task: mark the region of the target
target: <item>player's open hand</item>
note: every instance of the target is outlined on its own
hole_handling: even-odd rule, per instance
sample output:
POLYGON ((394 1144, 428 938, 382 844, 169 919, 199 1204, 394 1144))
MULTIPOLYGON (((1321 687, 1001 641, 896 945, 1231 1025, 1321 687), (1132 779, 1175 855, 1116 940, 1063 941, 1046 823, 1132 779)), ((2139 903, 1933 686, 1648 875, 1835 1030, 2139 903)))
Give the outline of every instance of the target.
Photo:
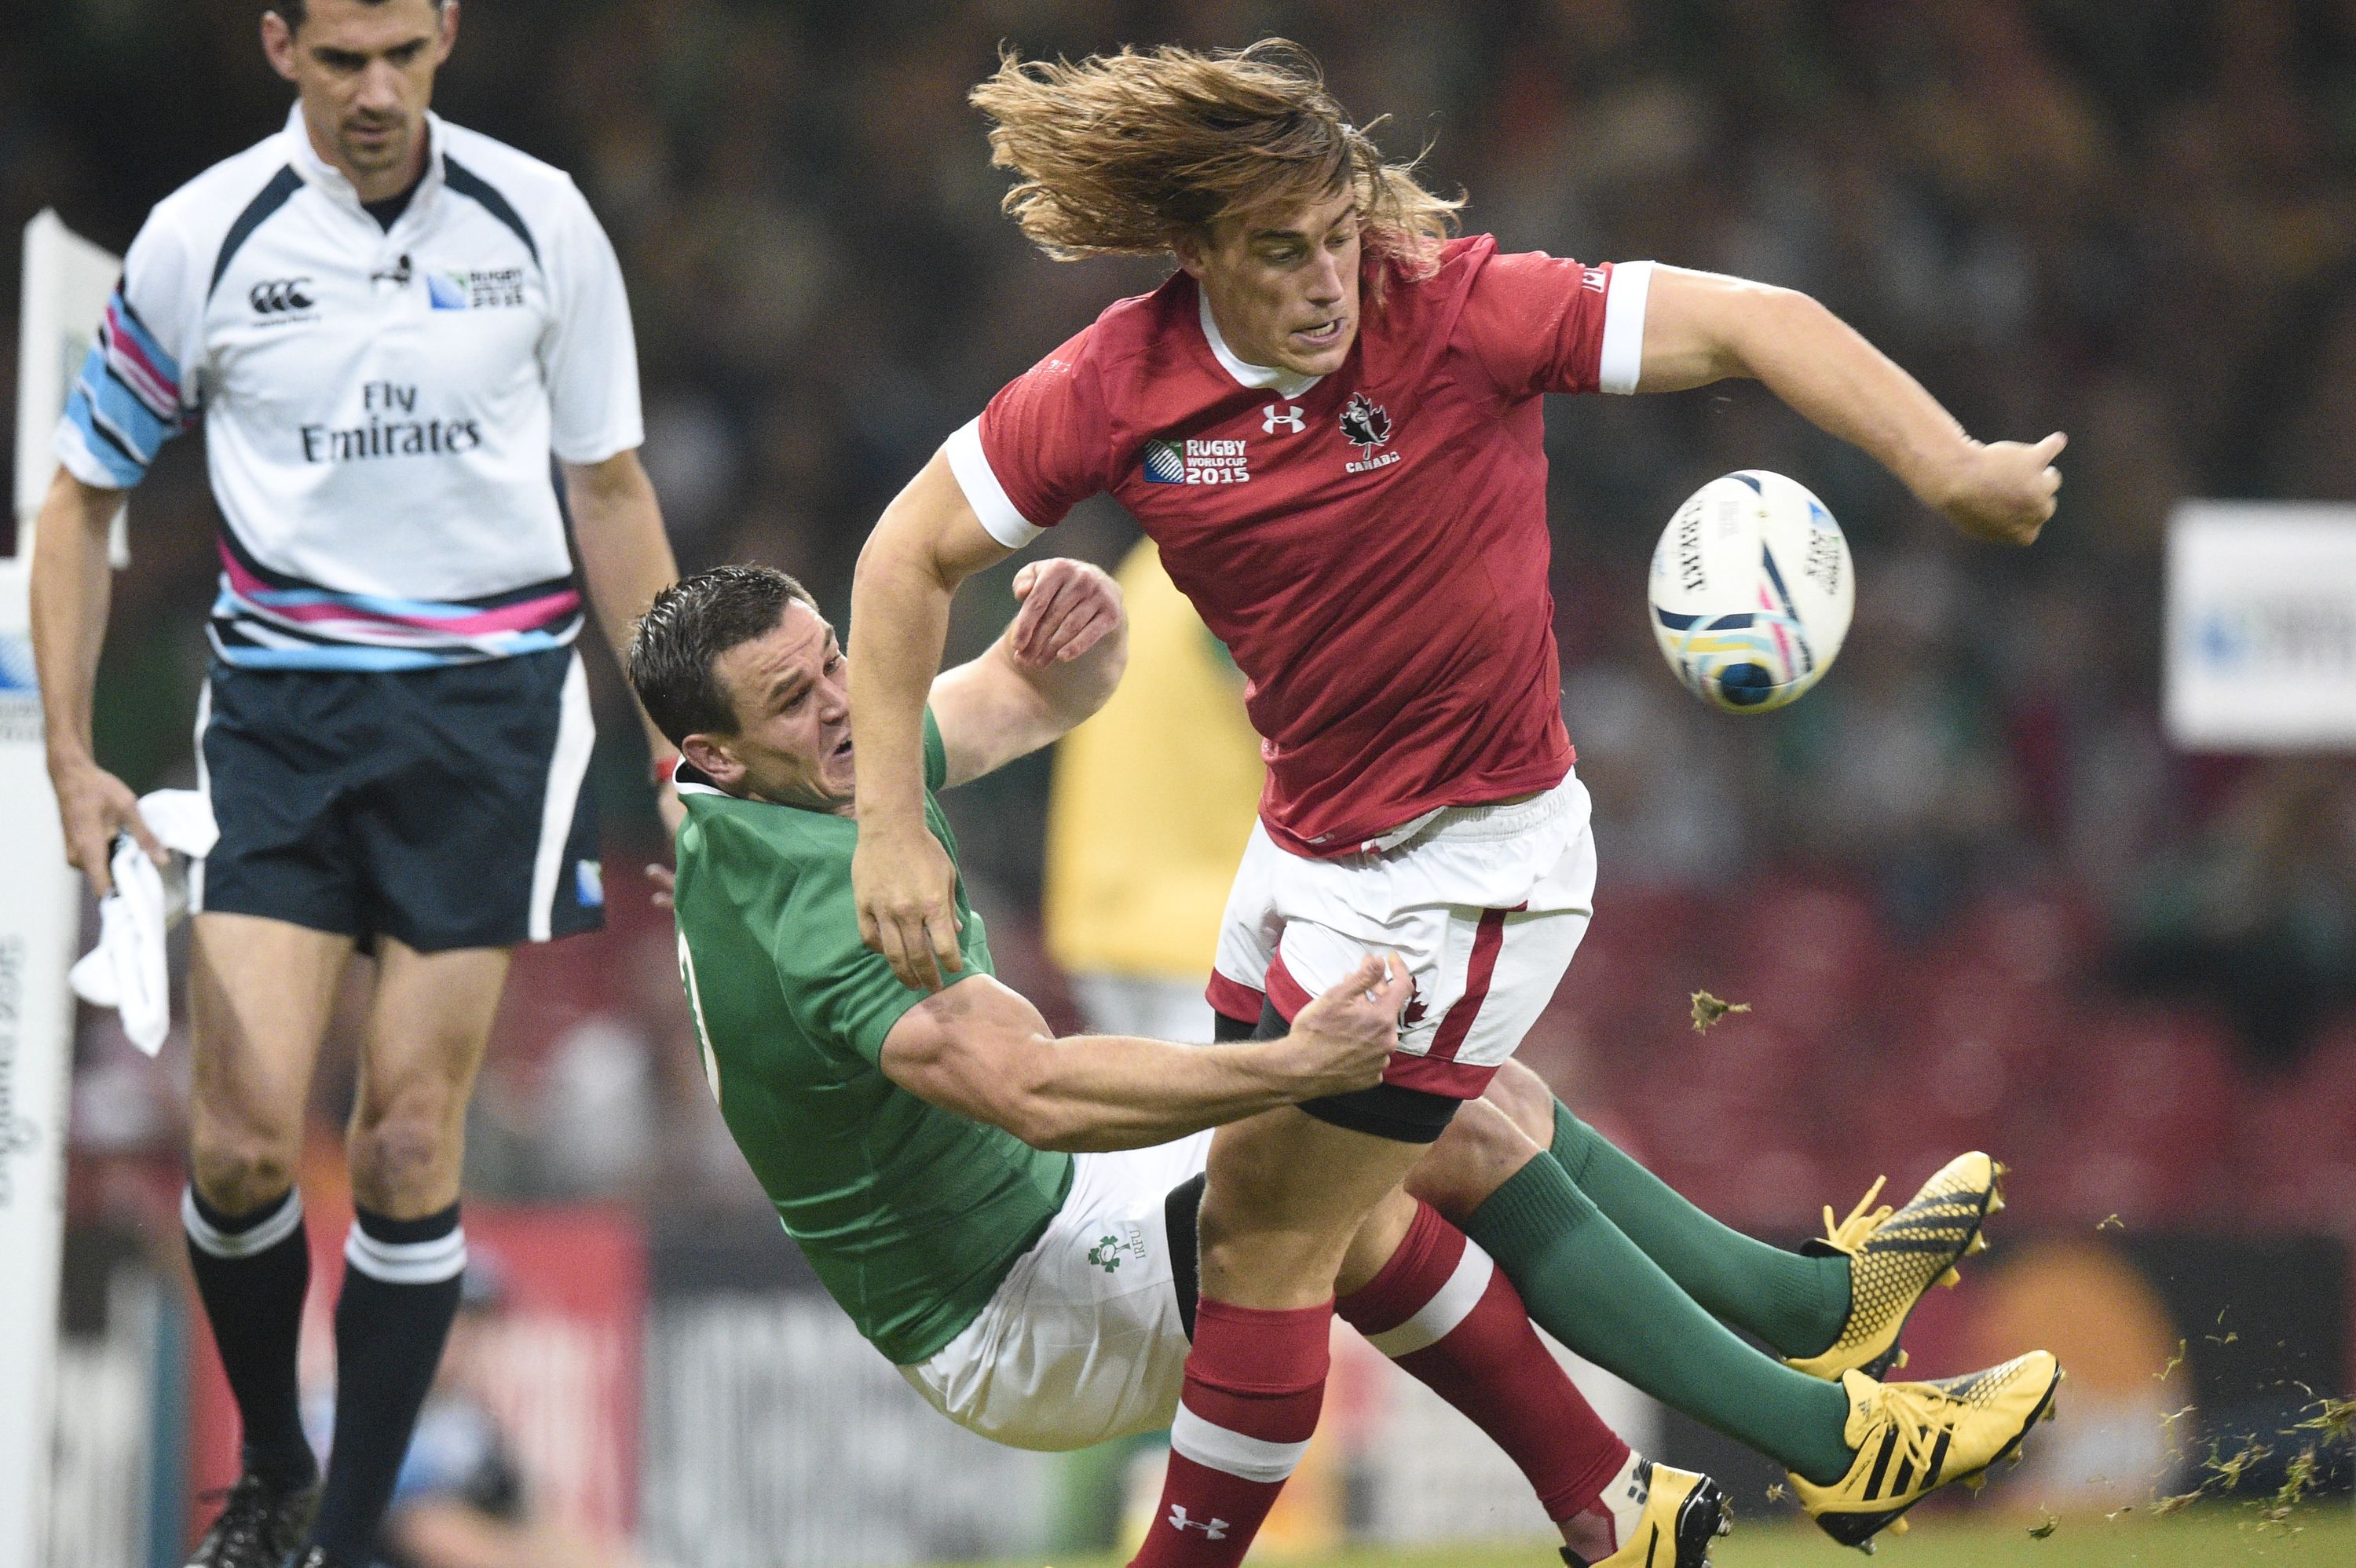
POLYGON ((90 762, 52 766, 52 781, 59 809, 68 860, 86 877, 94 893, 102 898, 112 892, 111 859, 115 835, 129 832, 159 868, 167 864, 168 853, 139 815, 136 795, 121 780, 90 762))
POLYGON ((1373 1088, 1398 1043, 1398 1029, 1401 1011, 1413 997, 1413 985, 1403 961, 1396 955, 1365 957, 1352 974, 1302 1008, 1293 1019, 1289 1039, 1305 1053, 1300 1072, 1305 1083, 1303 1099, 1373 1088))
POLYGON ((1022 606, 1005 635, 1008 651, 1019 667, 1038 670, 1081 657, 1120 624, 1123 613, 1121 591, 1110 577, 1097 567, 1079 560, 1054 558, 1026 563, 1015 575, 1012 588, 1022 606))
POLYGON ((2067 436, 2056 432, 2034 444, 2012 442, 1969 443, 1966 454, 1935 496, 1928 497, 1961 532, 1987 541, 2025 546, 2034 542, 2054 511, 2062 476, 2053 464, 2066 445, 2067 436))
POLYGON ((862 819, 852 861, 853 891, 862 943, 884 956, 905 986, 929 993, 942 989, 944 976, 962 969, 955 898, 957 870, 940 843, 920 821, 912 833, 896 832, 862 819))

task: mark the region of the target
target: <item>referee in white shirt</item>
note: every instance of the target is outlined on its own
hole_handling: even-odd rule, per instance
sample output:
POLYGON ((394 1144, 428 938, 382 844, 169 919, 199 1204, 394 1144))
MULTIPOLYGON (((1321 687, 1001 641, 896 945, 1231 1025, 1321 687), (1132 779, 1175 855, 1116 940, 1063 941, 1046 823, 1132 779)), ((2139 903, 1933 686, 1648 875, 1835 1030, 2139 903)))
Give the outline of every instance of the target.
POLYGON ((277 0, 261 22, 265 54, 299 96, 284 130, 201 175, 156 206, 137 237, 57 435, 60 466, 40 515, 33 571, 34 632, 53 778, 71 859, 102 891, 112 835, 147 836, 129 790, 93 760, 90 709, 107 605, 106 524, 165 441, 202 419, 221 525, 211 674, 198 716, 198 768, 222 837, 192 881, 193 1179, 183 1208, 194 1273, 242 1420, 243 1475, 192 1563, 240 1568, 365 1564, 459 1296, 462 1119, 515 944, 595 928, 603 903, 585 772, 593 738, 574 637, 584 618, 581 581, 616 645, 676 570, 636 450, 643 438, 629 313, 612 247, 565 174, 427 112, 433 80, 456 37, 456 0, 277 0), (297 1415, 296 1339, 309 1268, 295 1173, 310 1081, 339 976, 356 948, 377 959, 348 1147, 357 1211, 336 1317, 338 1400, 324 1482, 297 1415), (560 469, 580 549, 577 581, 550 474, 560 469))

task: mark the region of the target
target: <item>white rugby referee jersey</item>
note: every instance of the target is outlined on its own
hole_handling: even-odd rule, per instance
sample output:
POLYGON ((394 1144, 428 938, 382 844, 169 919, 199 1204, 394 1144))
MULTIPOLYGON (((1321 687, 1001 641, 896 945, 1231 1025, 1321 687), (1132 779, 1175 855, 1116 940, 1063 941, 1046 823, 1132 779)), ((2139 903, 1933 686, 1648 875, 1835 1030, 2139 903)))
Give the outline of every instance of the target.
POLYGON ((556 648, 572 641, 584 617, 553 485, 551 457, 588 464, 641 445, 643 433, 630 313, 614 250, 569 176, 503 144, 427 115, 428 161, 410 202, 388 231, 363 208, 351 185, 312 148, 297 104, 282 132, 209 169, 156 205, 140 231, 57 431, 58 458, 86 484, 119 489, 135 485, 166 440, 206 419, 210 480, 222 516, 220 586, 209 633, 220 659, 238 667, 396 671, 556 648))

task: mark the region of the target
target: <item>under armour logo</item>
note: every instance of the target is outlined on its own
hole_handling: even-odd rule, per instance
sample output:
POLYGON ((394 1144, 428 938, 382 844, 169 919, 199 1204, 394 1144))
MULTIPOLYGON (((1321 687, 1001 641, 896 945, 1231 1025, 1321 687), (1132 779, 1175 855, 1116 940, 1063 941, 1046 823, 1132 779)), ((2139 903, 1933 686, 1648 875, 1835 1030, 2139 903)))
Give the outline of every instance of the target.
POLYGON ((255 312, 264 314, 308 310, 315 302, 305 291, 311 281, 307 276, 290 279, 268 280, 255 283, 249 292, 249 302, 255 312))
POLYGON ((1284 411, 1280 412, 1277 404, 1264 406, 1263 433, 1273 434, 1281 427, 1296 434, 1304 429, 1303 410, 1297 404, 1286 405, 1284 411))
POLYGON ((1171 1506, 1169 1522, 1173 1528, 1182 1532, 1192 1528, 1205 1531, 1207 1540, 1215 1541, 1226 1539, 1229 1521, 1214 1518, 1206 1521, 1191 1520, 1183 1505, 1174 1504, 1171 1506))

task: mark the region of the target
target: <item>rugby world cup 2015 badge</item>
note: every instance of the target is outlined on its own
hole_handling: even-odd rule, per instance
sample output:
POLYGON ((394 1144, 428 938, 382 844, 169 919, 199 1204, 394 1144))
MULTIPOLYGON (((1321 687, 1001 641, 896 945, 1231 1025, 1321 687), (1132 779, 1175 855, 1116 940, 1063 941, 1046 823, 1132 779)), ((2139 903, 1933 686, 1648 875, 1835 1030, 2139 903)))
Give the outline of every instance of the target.
POLYGON ((464 311, 522 307, 525 303, 523 268, 509 268, 427 272, 426 279, 430 307, 437 311, 464 311))
POLYGON ((1184 462, 1181 443, 1173 440, 1156 439, 1147 443, 1142 453, 1142 473, 1147 481, 1159 484, 1180 484, 1184 482, 1184 462))
POLYGON ((1176 485, 1219 485, 1247 482, 1250 477, 1246 444, 1242 439, 1158 438, 1146 443, 1141 453, 1141 476, 1149 483, 1176 485))

